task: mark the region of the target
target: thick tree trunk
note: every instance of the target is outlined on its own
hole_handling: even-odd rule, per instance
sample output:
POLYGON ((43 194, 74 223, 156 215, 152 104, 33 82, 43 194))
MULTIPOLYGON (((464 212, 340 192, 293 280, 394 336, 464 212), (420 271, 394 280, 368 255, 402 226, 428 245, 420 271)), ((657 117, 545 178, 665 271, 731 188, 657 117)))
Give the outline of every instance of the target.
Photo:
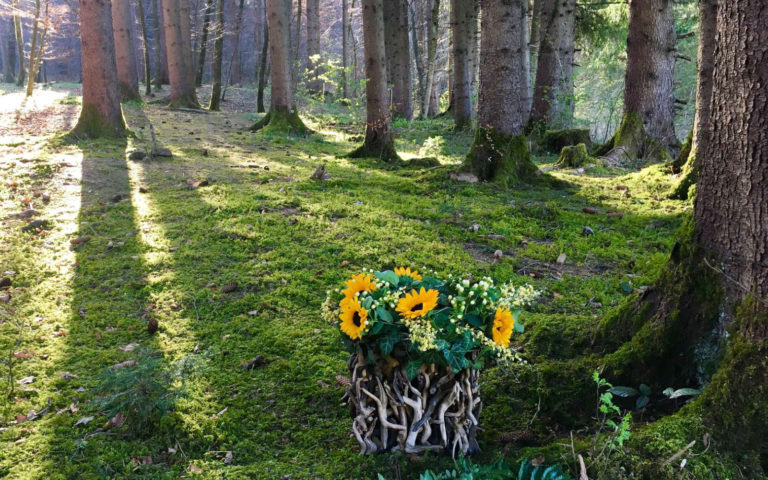
POLYGON ((270 109, 266 116, 252 127, 252 131, 266 128, 283 133, 305 134, 308 130, 300 118, 293 103, 290 62, 291 57, 290 44, 290 20, 292 8, 290 0, 267 0, 267 16, 269 32, 269 54, 271 61, 271 98, 270 109))
POLYGON ((215 111, 220 110, 220 104, 222 88, 222 72, 223 52, 224 30, 224 0, 218 0, 216 6, 214 29, 215 34, 214 41, 214 48, 212 64, 212 87, 211 96, 209 104, 209 109, 215 111))
POLYGON ((153 40, 155 44, 154 55, 154 77, 153 82, 155 86, 156 90, 160 90, 163 84, 169 84, 167 56, 165 38, 165 32, 162 9, 160 4, 161 0, 151 0, 153 27, 153 40))
POLYGON ((342 94, 343 98, 348 99, 349 97, 348 75, 349 63, 349 38, 350 20, 348 0, 342 0, 342 67, 341 78, 342 94))
POLYGON ((306 39, 308 61, 309 77, 308 88, 311 93, 318 93, 322 92, 323 86, 323 81, 317 77, 322 73, 320 70, 320 35, 319 12, 319 0, 306 0, 307 29, 307 41, 306 39))
POLYGON ((613 149, 605 156, 608 163, 619 163, 641 157, 649 158, 654 161, 667 161, 678 152, 679 144, 674 129, 674 71, 676 55, 675 46, 677 38, 674 25, 674 0, 629 0, 629 31, 627 43, 627 67, 625 80, 624 111, 621 125, 613 139, 613 149))
POLYGON ((536 77, 530 122, 540 125, 544 128, 562 129, 571 127, 574 113, 573 70, 574 56, 576 0, 541 0, 541 11, 537 21, 534 16, 534 22, 540 24, 541 33, 538 50, 536 77))
POLYGON ((470 125, 472 120, 471 83, 472 72, 469 62, 473 30, 471 24, 477 20, 474 16, 475 10, 473 3, 465 0, 452 0, 451 9, 451 20, 453 47, 453 115, 456 128, 462 129, 470 125))
POLYGON ((507 184, 526 178, 536 170, 531 160, 526 140, 522 133, 527 114, 527 101, 524 68, 525 58, 528 54, 526 28, 527 18, 525 0, 482 0, 481 57, 478 115, 478 127, 473 144, 464 165, 482 181, 498 180, 507 184))
POLYGON ((33 27, 28 68, 28 76, 26 90, 26 97, 32 96, 37 70, 37 62, 36 60, 39 38, 40 18, 41 10, 40 0, 35 0, 35 15, 33 19, 33 27))
POLYGON ((698 153, 705 148, 710 122, 710 114, 712 95, 712 74, 714 67, 715 46, 716 42, 718 0, 699 0, 699 31, 698 68, 696 106, 693 131, 690 138, 690 144, 685 158, 680 158, 681 179, 672 191, 671 198, 684 199, 688 198, 690 189, 697 182, 699 168, 698 153))
POLYGON ((6 17, 0 17, 0 55, 2 59, 3 67, 3 82, 8 83, 13 83, 15 80, 15 55, 12 57, 11 53, 14 52, 15 44, 10 43, 13 38, 12 31, 13 31, 6 17))
POLYGON ((384 10, 384 31, 388 78, 388 83, 392 85, 392 111, 395 116, 411 120, 413 115, 413 109, 411 97, 411 72, 408 14, 407 0, 388 0, 383 4, 384 10))
MULTIPOLYGON (((257 113, 264 113, 266 110, 264 102, 264 92, 266 87, 269 49, 269 35, 268 22, 266 18, 266 4, 265 6, 265 14, 263 28, 263 34, 262 49, 260 59, 260 63, 258 79, 257 98, 257 113)), ((265 5, 267 0, 264 0, 265 5)))
MULTIPOLYGON (((206 4, 203 16, 203 21, 200 45, 199 60, 198 59, 197 71, 195 81, 196 86, 201 86, 204 72, 205 70, 205 64, 206 54, 211 18, 214 14, 214 0, 206 0, 206 4)), ((218 30, 217 31, 217 35, 219 35, 218 30)))
POLYGON ((134 20, 130 0, 111 0, 114 32, 116 59, 118 71, 118 88, 120 93, 121 101, 140 100, 138 84, 138 67, 136 53, 136 45, 133 32, 134 20))
POLYGON ((124 136, 125 126, 122 115, 118 89, 117 69, 110 0, 79 0, 80 30, 82 53, 82 109, 77 124, 71 134, 76 138, 92 138, 104 136, 124 136))
POLYGON ((240 39, 241 35, 244 6, 244 0, 240 0, 236 17, 235 28, 233 37, 232 56, 229 69, 230 71, 228 85, 240 85, 242 81, 242 65, 240 57, 240 39))
POLYGON ((172 106, 200 108, 196 96, 193 71, 191 69, 191 50, 188 35, 189 31, 188 0, 162 0, 165 28, 166 50, 168 57, 168 69, 171 89, 170 102, 172 106))
POLYGON ((439 113, 438 109, 434 108, 433 101, 435 70, 435 64, 437 48, 440 6, 440 0, 431 0, 432 6, 427 33, 427 70, 425 82, 424 96, 422 99, 422 118, 427 118, 435 115, 439 113))
POLYGON ((137 3, 144 48, 144 67, 145 95, 151 95, 151 82, 150 59, 150 45, 148 39, 148 35, 143 0, 138 0, 137 3))
MULTIPOLYGON (((422 100, 424 97, 426 69, 424 60, 422 56, 419 39, 423 37, 423 29, 419 27, 422 25, 421 17, 424 15, 417 16, 416 11, 413 7, 415 2, 408 2, 409 14, 409 29, 411 37, 411 44, 413 51, 413 56, 417 77, 418 90, 417 95, 417 105, 422 109, 422 100)), ((418 10, 421 14, 423 11, 423 6, 418 10)), ((420 112, 420 117, 423 117, 423 112, 420 112)))
POLYGON ((17 86, 23 86, 26 79, 26 70, 24 64, 25 59, 24 50, 23 28, 22 27, 21 17, 19 14, 19 0, 14 0, 12 4, 13 10, 14 8, 13 20, 18 57, 19 70, 16 76, 16 82, 17 86))
POLYGON ((384 28, 383 7, 382 0, 362 0, 362 9, 366 74, 367 79, 366 88, 366 128, 364 144, 349 155, 354 158, 367 157, 379 158, 386 161, 398 160, 391 130, 391 121, 388 98, 384 28))

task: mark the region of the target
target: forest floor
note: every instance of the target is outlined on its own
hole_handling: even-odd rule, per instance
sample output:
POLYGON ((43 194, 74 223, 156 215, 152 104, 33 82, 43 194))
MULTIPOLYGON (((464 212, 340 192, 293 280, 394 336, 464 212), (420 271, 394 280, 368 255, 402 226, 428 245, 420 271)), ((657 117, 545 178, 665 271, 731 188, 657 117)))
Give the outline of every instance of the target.
MULTIPOLYGON (((397 148, 405 158, 436 156, 443 166, 390 168, 373 160, 355 161, 341 157, 360 141, 363 125, 361 110, 309 101, 302 108, 304 119, 316 133, 304 138, 271 136, 245 131, 256 119, 252 90, 234 88, 222 114, 171 110, 154 101, 124 107, 133 136, 124 141, 84 141, 69 146, 55 139, 74 124, 80 106, 76 84, 41 89, 25 103, 20 89, 0 91, 0 277, 11 279, 11 287, 0 292, 0 406, 0 478, 168 478, 200 474, 208 478, 273 478, 277 479, 415 477, 426 468, 449 467, 451 460, 439 456, 415 457, 396 454, 362 457, 350 432, 350 418, 340 399, 344 389, 333 379, 346 371, 346 358, 337 326, 321 320, 320 306, 327 292, 364 267, 382 269, 400 265, 528 283, 543 291, 542 299, 522 316, 527 331, 512 341, 524 350, 528 339, 555 317, 572 328, 588 329, 631 292, 652 284, 666 261, 688 203, 664 198, 674 179, 659 165, 631 171, 595 167, 580 171, 550 169, 547 175, 569 182, 565 187, 529 186, 506 190, 492 185, 456 182, 448 176, 471 144, 470 133, 454 133, 450 119, 396 123, 397 148), (185 387, 172 412, 132 432, 96 405, 100 386, 122 369, 110 368, 132 359, 146 365, 147 388, 163 388, 162 399, 185 387), (150 149, 150 122, 161 146, 171 149, 174 158, 132 161, 129 152, 150 149), (175 372, 170 379, 149 367, 158 358, 175 372), (309 180, 319 164, 326 164, 330 179, 309 180), (158 321, 158 333, 149 335, 146 324, 158 321)), ((537 398, 515 396, 518 374, 491 369, 483 374, 482 461, 520 459, 525 445, 546 445, 570 434, 545 414, 537 414, 537 398), (510 432, 530 432, 528 440, 517 444, 510 432)), ((534 370, 556 352, 549 352, 518 368, 534 370)), ((541 167, 552 167, 554 157, 536 157, 541 167)), ((668 449, 670 456, 687 444, 683 440, 668 449)), ((572 467, 572 458, 546 458, 572 467)))

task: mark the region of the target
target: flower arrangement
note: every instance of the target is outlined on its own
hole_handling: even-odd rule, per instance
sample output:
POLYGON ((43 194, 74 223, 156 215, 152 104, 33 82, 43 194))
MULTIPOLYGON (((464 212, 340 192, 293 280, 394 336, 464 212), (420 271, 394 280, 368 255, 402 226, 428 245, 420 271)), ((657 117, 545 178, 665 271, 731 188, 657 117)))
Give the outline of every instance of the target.
POLYGON ((536 299, 539 293, 530 286, 497 285, 492 278, 485 277, 479 280, 449 276, 445 279, 421 273, 407 266, 381 272, 364 270, 347 281, 344 288, 329 292, 323 307, 323 315, 330 322, 338 322, 346 348, 350 354, 348 365, 351 378, 340 377, 346 386, 345 398, 350 406, 353 421, 352 430, 364 454, 399 449, 409 454, 438 449, 466 455, 478 450, 476 436, 482 404, 478 380, 481 369, 491 362, 506 364, 522 359, 509 343, 514 332, 522 332, 521 309, 536 299))
POLYGON ((412 379, 423 365, 449 366, 455 373, 467 368, 480 369, 490 361, 508 364, 519 359, 519 355, 510 345, 512 333, 525 331, 521 319, 521 309, 535 300, 539 293, 529 285, 516 287, 511 284, 496 285, 493 279, 485 277, 477 281, 449 276, 445 281, 432 276, 424 276, 408 267, 402 267, 392 270, 378 272, 366 270, 345 282, 345 288, 329 293, 323 308, 325 317, 330 321, 340 320, 340 327, 349 353, 362 353, 370 363, 375 363, 377 357, 388 357, 405 366, 408 378, 412 379))

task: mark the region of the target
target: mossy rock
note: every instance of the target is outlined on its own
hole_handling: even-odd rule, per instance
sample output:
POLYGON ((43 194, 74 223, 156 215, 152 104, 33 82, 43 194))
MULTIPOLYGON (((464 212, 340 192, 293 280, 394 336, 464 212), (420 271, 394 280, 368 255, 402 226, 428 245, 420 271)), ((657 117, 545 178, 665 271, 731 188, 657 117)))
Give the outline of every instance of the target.
POLYGON ((600 163, 599 160, 589 156, 586 144, 582 143, 574 146, 568 146, 563 148, 560 154, 556 165, 561 168, 569 168, 581 167, 589 163, 600 163))
POLYGON ((592 145, 589 129, 573 129, 549 130, 545 132, 539 144, 542 149, 550 153, 558 153, 565 147, 577 145, 583 143, 590 149, 592 145))

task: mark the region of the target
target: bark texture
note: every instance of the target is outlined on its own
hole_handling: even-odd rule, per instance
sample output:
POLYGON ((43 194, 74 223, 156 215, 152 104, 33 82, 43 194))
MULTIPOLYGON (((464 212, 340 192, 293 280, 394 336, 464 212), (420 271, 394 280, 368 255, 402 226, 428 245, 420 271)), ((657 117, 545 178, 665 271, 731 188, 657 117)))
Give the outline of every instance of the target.
POLYGON ((148 40, 148 36, 144 4, 143 0, 138 0, 137 4, 144 49, 144 71, 145 93, 148 97, 151 93, 151 82, 150 59, 150 45, 148 40))
POLYGON ((92 138, 104 136, 121 136, 125 134, 125 125, 122 115, 119 96, 111 8, 109 0, 79 0, 80 24, 82 55, 82 108, 77 124, 71 133, 76 138, 92 138))
POLYGON ((432 101, 434 89, 435 67, 438 38, 439 17, 440 7, 440 0, 431 0, 432 7, 427 28, 427 60, 426 75, 424 84, 424 95, 422 99, 422 107, 421 114, 422 118, 427 118, 435 115, 439 113, 438 108, 433 108, 432 101))
POLYGON ((385 44, 387 63, 388 83, 392 85, 392 110, 394 115, 408 120, 412 119, 413 111, 411 96, 411 70, 408 15, 408 9, 407 0, 388 0, 383 3, 384 11, 384 26, 385 44))
POLYGON ((209 109, 215 111, 219 111, 222 89, 222 72, 223 52, 224 30, 224 0, 217 0, 216 7, 214 25, 214 48, 212 64, 212 87, 211 96, 209 104, 209 109))
POLYGON ((712 79, 716 41, 718 0, 699 0, 699 34, 697 87, 694 125, 687 154, 676 168, 681 168, 681 178, 671 194, 672 198, 683 199, 688 199, 690 188, 697 183, 699 167, 697 159, 699 152, 706 148, 706 142, 709 134, 711 102, 712 98, 712 79))
POLYGON ((308 87, 310 92, 315 93, 322 93, 323 83, 318 77, 321 72, 319 71, 320 47, 320 23, 319 0, 306 0, 307 29, 307 41, 306 39, 309 74, 309 80, 308 87))
POLYGON ((153 28, 153 40, 155 44, 153 59, 154 67, 154 75, 153 82, 157 91, 161 88, 163 84, 168 84, 168 71, 166 49, 164 27, 164 23, 162 15, 162 7, 160 4, 161 0, 151 0, 153 28))
POLYGON ((576 0, 539 0, 541 8, 538 18, 534 15, 534 24, 540 25, 540 38, 538 46, 536 77, 530 122, 557 129, 568 128, 572 125, 574 109, 573 73, 574 53, 576 0))
POLYGON ((348 82, 349 59, 349 48, 350 38, 349 40, 350 18, 348 0, 342 0, 341 6, 342 10, 342 70, 341 75, 342 97, 346 99, 350 98, 348 82))
POLYGON ((198 58, 197 71, 195 81, 196 86, 201 86, 204 72, 205 70, 205 63, 211 18, 214 14, 214 0, 206 0, 205 9, 203 15, 203 21, 200 45, 199 60, 198 58))
POLYGON ((528 53, 525 23, 527 20, 525 0, 482 0, 481 57, 478 115, 478 127, 473 144, 464 165, 482 181, 500 180, 504 183, 514 183, 535 171, 522 130, 527 117, 528 101, 524 66, 528 53))
POLYGON ((364 144, 349 155, 353 157, 370 157, 379 158, 386 161, 397 160, 391 128, 391 121, 388 98, 384 29, 383 6, 382 0, 362 0, 362 15, 363 21, 365 61, 367 81, 366 86, 366 127, 364 144))
POLYGON ((13 83, 15 80, 15 44, 12 27, 7 17, 0 17, 0 55, 2 59, 3 69, 3 82, 8 83, 13 83))
POLYGON ((184 18, 184 12, 189 13, 188 6, 188 0, 162 0, 166 48, 168 59, 168 70, 171 90, 170 101, 171 105, 185 107, 198 108, 199 104, 196 97, 194 78, 194 73, 191 67, 191 53, 190 38, 186 35, 189 31, 189 17, 184 18))
POLYGON ((18 72, 16 76, 16 82, 17 86, 22 86, 26 78, 26 70, 24 64, 25 57, 24 52, 24 41, 21 17, 19 14, 19 0, 13 0, 12 5, 14 11, 13 20, 16 44, 18 56, 18 66, 19 64, 18 72))
POLYGON ((451 9, 451 20, 453 47, 453 115, 456 128, 461 129, 471 125, 473 109, 471 99, 471 80, 473 73, 470 63, 474 31, 473 24, 477 21, 474 2, 465 0, 452 0, 451 9))
POLYGON ((269 35, 268 22, 266 18, 266 0, 263 0, 264 4, 264 12, 265 16, 263 24, 263 37, 258 78, 257 97, 257 112, 262 113, 266 112, 264 101, 264 92, 266 87, 269 52, 269 35))
POLYGON ((134 21, 130 0, 111 0, 114 32, 114 38, 117 67, 118 85, 121 101, 140 100, 138 82, 138 63, 136 53, 136 44, 133 31, 134 21))

